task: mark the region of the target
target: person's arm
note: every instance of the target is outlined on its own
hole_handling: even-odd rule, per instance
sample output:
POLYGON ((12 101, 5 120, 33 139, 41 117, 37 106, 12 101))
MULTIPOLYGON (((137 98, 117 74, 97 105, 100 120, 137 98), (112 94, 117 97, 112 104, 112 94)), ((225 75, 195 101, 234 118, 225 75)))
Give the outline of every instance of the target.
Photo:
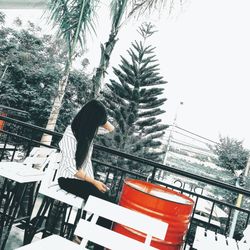
POLYGON ((103 183, 94 179, 95 178, 92 178, 86 175, 86 172, 82 169, 81 169, 76 172, 75 177, 77 177, 77 178, 88 182, 92 184, 97 187, 98 190, 102 192, 106 192, 107 190, 107 186, 103 183))
POLYGON ((59 173, 66 173, 66 175, 75 175, 78 170, 77 170, 75 166, 76 164, 75 160, 76 140, 71 130, 71 128, 72 127, 68 126, 65 131, 62 138, 59 143, 60 152, 62 153, 63 157, 59 167, 60 168, 59 173))

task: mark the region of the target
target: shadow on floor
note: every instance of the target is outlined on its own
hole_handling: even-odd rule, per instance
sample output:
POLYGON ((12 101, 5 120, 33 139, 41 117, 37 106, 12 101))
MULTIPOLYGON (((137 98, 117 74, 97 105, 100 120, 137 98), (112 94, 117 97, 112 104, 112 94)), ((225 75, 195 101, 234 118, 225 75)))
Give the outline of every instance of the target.
MULTIPOLYGON (((13 250, 17 248, 22 246, 23 242, 24 232, 25 231, 15 226, 12 227, 12 228, 6 244, 5 249, 6 250, 13 250)), ((39 233, 36 237, 35 235, 32 242, 34 242, 38 240, 40 240, 39 235, 39 233)))

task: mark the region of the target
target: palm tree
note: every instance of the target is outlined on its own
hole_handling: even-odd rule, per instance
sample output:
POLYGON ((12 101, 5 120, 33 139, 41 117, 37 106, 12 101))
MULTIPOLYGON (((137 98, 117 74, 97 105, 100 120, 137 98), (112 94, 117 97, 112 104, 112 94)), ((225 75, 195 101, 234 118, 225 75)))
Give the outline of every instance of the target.
POLYGON ((101 87, 102 81, 104 77, 109 64, 111 54, 117 41, 117 38, 116 38, 122 23, 123 17, 128 6, 128 4, 129 0, 112 0, 110 6, 110 14, 112 22, 111 30, 110 32, 108 41, 104 44, 101 44, 101 55, 99 65, 97 69, 95 74, 92 79, 93 85, 93 90, 92 92, 93 96, 97 96, 99 93, 101 87))
MULTIPOLYGON (((90 30, 95 31, 94 27, 94 23, 93 19, 97 5, 100 2, 97 0, 52 0, 49 6, 50 18, 54 24, 59 26, 58 32, 58 36, 64 38, 67 50, 68 55, 67 60, 64 67, 62 77, 58 84, 58 90, 56 94, 50 115, 46 127, 46 129, 53 131, 55 127, 64 95, 68 80, 72 62, 76 54, 76 47, 79 42, 82 48, 85 43, 86 30, 90 30)), ((51 144, 52 136, 47 134, 44 134, 41 140, 42 143, 49 145, 51 144)))

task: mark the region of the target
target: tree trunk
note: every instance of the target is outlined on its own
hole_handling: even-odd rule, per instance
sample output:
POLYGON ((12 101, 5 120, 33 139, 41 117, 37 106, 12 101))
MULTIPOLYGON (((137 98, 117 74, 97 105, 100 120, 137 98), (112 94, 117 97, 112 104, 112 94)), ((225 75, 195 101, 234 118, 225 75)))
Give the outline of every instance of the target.
MULTIPOLYGON (((62 103, 63 98, 65 93, 65 91, 69 77, 70 69, 69 63, 67 63, 65 67, 64 74, 60 81, 59 80, 58 90, 57 94, 54 100, 54 101, 49 118, 47 123, 46 128, 48 130, 54 131, 62 103)), ((40 142, 47 145, 51 145, 52 139, 52 135, 47 135, 49 134, 44 133, 42 137, 40 142)))
POLYGON ((3 79, 6 73, 9 66, 10 65, 6 65, 5 69, 4 70, 0 80, 4 80, 3 79))
POLYGON ((115 30, 114 32, 113 30, 109 36, 109 38, 108 42, 105 43, 105 45, 101 44, 101 56, 99 64, 99 66, 96 70, 96 72, 92 79, 93 85, 92 97, 95 98, 99 94, 102 84, 102 82, 105 76, 106 71, 109 65, 110 59, 111 54, 118 39, 115 39, 117 35, 118 31, 119 30, 115 30))

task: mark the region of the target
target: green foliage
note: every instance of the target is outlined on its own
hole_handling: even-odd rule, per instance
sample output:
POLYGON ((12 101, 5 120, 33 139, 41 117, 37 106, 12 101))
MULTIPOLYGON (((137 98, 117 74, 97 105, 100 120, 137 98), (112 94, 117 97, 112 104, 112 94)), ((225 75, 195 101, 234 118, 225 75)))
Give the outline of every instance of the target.
MULTIPOLYGON (((161 97, 164 89, 157 86, 160 84, 167 84, 160 75, 157 62, 154 58, 154 47, 145 45, 141 42, 135 41, 129 51, 129 60, 121 56, 121 63, 118 68, 113 68, 117 79, 111 79, 104 92, 105 102, 109 110, 109 114, 112 118, 116 128, 113 134, 105 137, 101 140, 104 145, 113 147, 131 154, 157 161, 162 161, 161 157, 163 153, 161 149, 161 143, 159 139, 164 133, 164 131, 168 126, 161 123, 161 119, 157 116, 165 112, 160 107, 167 100, 161 97)), ((147 171, 145 166, 139 164, 135 164, 129 161, 123 161, 122 166, 142 172, 147 171)))
POLYGON ((159 12, 160 13, 164 11, 168 13, 170 15, 172 12, 176 7, 176 2, 178 2, 180 7, 182 6, 184 2, 181 0, 177 1, 171 0, 172 1, 164 0, 134 0, 133 2, 132 0, 133 14, 139 17, 146 14, 150 14, 155 11, 159 12))
POLYGON ((214 146, 213 150, 216 155, 217 153, 218 157, 217 164, 220 166, 229 170, 230 170, 234 175, 236 170, 241 170, 245 168, 249 155, 249 151, 245 149, 244 148, 242 144, 243 142, 232 138, 226 137, 220 137, 220 143, 214 146))
MULTIPOLYGON (((3 105, 18 109, 24 110, 30 113, 30 122, 36 125, 44 127, 49 116, 53 100, 57 92, 57 88, 58 82, 62 75, 62 64, 66 57, 65 48, 56 45, 61 44, 60 40, 53 40, 51 36, 39 34, 35 36, 34 31, 38 32, 39 28, 32 24, 28 30, 22 30, 18 31, 5 27, 0 28, 0 102, 3 105)), ((70 73, 69 84, 66 90, 65 98, 61 112, 57 125, 58 131, 62 131, 69 122, 74 113, 74 111, 86 101, 88 93, 88 88, 90 88, 90 81, 85 74, 75 70, 70 73)), ((18 25, 22 25, 21 20, 18 25)))
POLYGON ((145 24, 140 27, 139 28, 138 33, 145 39, 146 39, 154 34, 157 31, 153 28, 155 28, 153 24, 149 23, 143 23, 145 24))

